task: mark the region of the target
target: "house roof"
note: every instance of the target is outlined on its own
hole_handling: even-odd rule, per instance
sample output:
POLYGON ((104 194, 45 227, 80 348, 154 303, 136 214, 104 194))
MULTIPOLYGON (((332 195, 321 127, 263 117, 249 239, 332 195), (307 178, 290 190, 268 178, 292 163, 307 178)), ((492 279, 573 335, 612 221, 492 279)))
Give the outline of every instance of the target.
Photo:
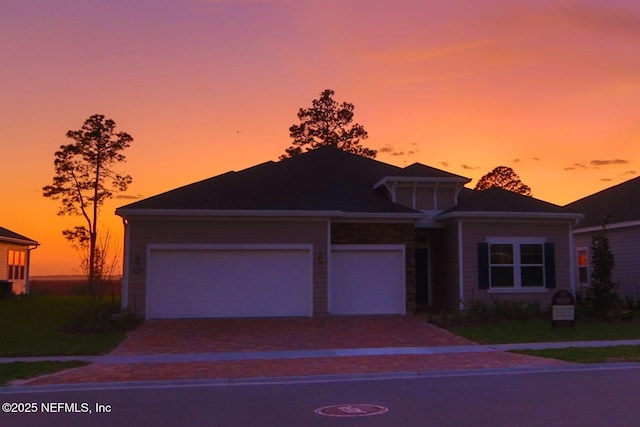
MULTIPOLYGON (((123 216, 132 215, 238 215, 242 214, 289 215, 364 216, 416 219, 424 217, 424 213, 391 201, 382 185, 387 181, 446 182, 461 186, 470 179, 418 163, 402 168, 330 147, 322 147, 279 162, 269 161, 237 172, 232 171, 117 208, 116 213, 123 216)), ((438 218, 469 216, 501 216, 506 217, 523 216, 544 216, 558 218, 575 218, 580 216, 556 205, 496 188, 483 191, 461 189, 458 205, 440 214, 438 218)))
POLYGON ((471 179, 457 175, 438 169, 419 163, 414 163, 402 169, 399 176, 417 177, 440 178, 444 178, 457 179, 464 182, 469 182, 471 179))
MULTIPOLYGON (((329 147, 323 147, 294 157, 276 162, 269 161, 237 172, 229 172, 121 207, 116 211, 122 213, 141 210, 242 211, 333 211, 378 214, 404 214, 421 215, 418 211, 394 203, 386 197, 382 190, 374 190, 373 184, 386 176, 407 176, 405 169, 329 147)), ((423 177, 430 174, 434 177, 457 176, 423 165, 415 164, 409 167, 423 177)))
POLYGON ((0 227, 0 241, 16 243, 28 245, 39 245, 39 243, 29 238, 24 236, 2 227, 0 227))
POLYGON ((479 217, 483 216, 506 217, 536 217, 578 219, 583 215, 554 204, 499 188, 494 187, 482 191, 463 188, 458 197, 458 204, 438 215, 435 219, 442 219, 456 217, 479 217))
POLYGON ((578 200, 566 205, 567 208, 584 214, 585 218, 579 224, 579 228, 596 227, 601 227, 606 216, 608 224, 616 224, 634 221, 640 221, 640 176, 578 200))

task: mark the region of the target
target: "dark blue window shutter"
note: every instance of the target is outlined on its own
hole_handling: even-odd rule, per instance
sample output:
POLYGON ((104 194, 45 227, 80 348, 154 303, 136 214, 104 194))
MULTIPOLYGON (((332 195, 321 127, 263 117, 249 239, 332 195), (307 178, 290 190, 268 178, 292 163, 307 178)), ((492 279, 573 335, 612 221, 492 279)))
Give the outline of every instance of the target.
POLYGON ((480 289, 489 289, 490 286, 489 281, 489 244, 486 242, 480 242, 477 247, 478 257, 478 281, 480 289))
POLYGON ((546 288, 556 288, 555 260, 555 247, 554 243, 545 243, 544 246, 545 273, 545 284, 546 288))

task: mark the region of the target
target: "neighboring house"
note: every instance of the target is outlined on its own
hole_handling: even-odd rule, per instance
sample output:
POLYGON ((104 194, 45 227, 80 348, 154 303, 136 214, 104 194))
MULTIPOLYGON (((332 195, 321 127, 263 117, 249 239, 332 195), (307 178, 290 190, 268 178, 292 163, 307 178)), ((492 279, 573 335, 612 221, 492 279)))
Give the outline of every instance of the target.
POLYGON ((25 294, 29 292, 29 276, 30 252, 40 244, 35 241, 5 228, 0 227, 0 280, 5 281, 11 281, 14 294, 25 294))
POLYGON ((428 305, 461 309, 472 299, 490 301, 494 298, 533 299, 549 304, 553 288, 573 289, 575 281, 573 261, 572 228, 579 215, 548 203, 495 188, 480 192, 462 188, 471 180, 417 163, 403 168, 326 147, 277 162, 270 161, 238 172, 230 172, 121 207, 116 212, 126 224, 122 307, 147 318, 310 316, 333 314, 403 314, 428 305))
POLYGON ((596 234, 602 232, 605 224, 610 247, 615 259, 615 267, 613 273, 613 280, 619 284, 617 292, 621 295, 640 301, 640 177, 619 184, 576 201, 566 206, 566 208, 583 213, 585 217, 574 230, 574 236, 576 248, 578 283, 578 289, 584 289, 589 286, 591 278, 591 258, 590 249, 592 237, 596 234))

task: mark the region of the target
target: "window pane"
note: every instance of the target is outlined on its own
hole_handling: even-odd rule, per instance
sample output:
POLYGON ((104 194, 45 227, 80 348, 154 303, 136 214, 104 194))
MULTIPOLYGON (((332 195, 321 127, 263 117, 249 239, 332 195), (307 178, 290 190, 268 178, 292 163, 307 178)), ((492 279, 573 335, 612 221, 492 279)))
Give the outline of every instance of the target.
POLYGON ((510 244, 490 244, 490 264, 513 264, 513 246, 510 244))
POLYGON ((514 287, 514 282, 513 267, 491 267, 491 287, 514 287))
POLYGON ((579 279, 579 283, 584 284, 588 283, 588 269, 585 267, 579 267, 578 270, 579 279))
POLYGON ((521 268, 521 283, 522 287, 540 287, 544 286, 544 268, 541 266, 527 266, 521 268))
POLYGON ((578 251, 578 266, 581 267, 586 267, 587 265, 588 260, 587 255, 587 251, 585 250, 582 250, 578 251))
POLYGON ((19 260, 18 265, 24 266, 25 264, 25 257, 26 253, 23 251, 19 251, 19 260))
POLYGON ((520 252, 521 264, 543 264, 543 245, 539 244, 522 244, 520 247, 520 252))

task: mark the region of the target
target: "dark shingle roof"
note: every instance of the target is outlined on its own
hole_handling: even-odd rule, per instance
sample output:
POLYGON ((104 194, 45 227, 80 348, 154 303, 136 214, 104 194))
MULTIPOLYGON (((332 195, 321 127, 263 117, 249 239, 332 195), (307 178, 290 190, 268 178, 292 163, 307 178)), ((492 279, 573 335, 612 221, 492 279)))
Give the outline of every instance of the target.
MULTIPOLYGON (((445 179, 464 183, 469 179, 417 163, 403 168, 328 147, 324 147, 278 162, 269 161, 237 172, 230 172, 176 189, 121 207, 117 211, 140 210, 271 211, 338 211, 351 213, 416 214, 420 212, 390 201, 382 188, 374 189, 374 185, 386 177, 411 177, 445 179)), ((568 211, 556 205, 496 188, 483 191, 462 190, 459 197, 459 204, 444 213, 477 212, 566 214, 568 211)))
POLYGON ((442 215, 449 213, 463 213, 478 212, 532 214, 572 214, 573 212, 560 206, 537 199, 519 194, 495 187, 480 191, 463 188, 458 197, 458 204, 441 214, 442 215))
POLYGON ((323 147, 292 158, 276 162, 268 162, 237 172, 230 172, 127 205, 118 209, 254 210, 333 211, 375 213, 416 213, 415 210, 391 202, 381 191, 373 190, 373 185, 385 176, 400 176, 403 172, 402 168, 328 147, 323 147))
POLYGON ((415 163, 404 168, 398 176, 417 177, 423 177, 446 178, 456 178, 462 181, 471 181, 468 178, 457 175, 435 168, 419 163, 415 163))
POLYGON ((9 241, 18 241, 16 242, 32 245, 37 245, 37 242, 29 238, 2 227, 0 227, 0 240, 9 241))
POLYGON ((566 205, 567 208, 584 214, 585 218, 580 223, 577 227, 585 227, 602 226, 606 215, 608 217, 608 223, 617 223, 640 220, 640 177, 638 177, 606 189, 566 205))

